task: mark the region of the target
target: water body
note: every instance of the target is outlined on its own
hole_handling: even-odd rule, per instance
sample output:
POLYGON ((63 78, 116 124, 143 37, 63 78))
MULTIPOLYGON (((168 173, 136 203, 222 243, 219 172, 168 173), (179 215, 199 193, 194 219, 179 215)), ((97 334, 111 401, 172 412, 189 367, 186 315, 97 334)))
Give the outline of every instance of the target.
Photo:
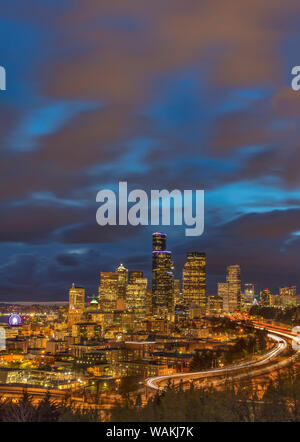
POLYGON ((0 301, 0 304, 15 305, 21 305, 25 306, 36 305, 52 306, 57 305, 67 305, 68 303, 68 301, 54 301, 50 302, 28 301, 9 301, 11 302, 0 301))

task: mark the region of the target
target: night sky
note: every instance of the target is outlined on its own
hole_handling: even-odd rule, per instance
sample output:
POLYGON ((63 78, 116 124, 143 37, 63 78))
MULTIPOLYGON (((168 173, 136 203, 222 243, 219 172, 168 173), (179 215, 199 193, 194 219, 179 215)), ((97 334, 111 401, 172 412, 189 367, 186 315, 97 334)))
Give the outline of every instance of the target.
POLYGON ((217 281, 223 281, 227 264, 241 264, 243 282, 257 283, 257 289, 268 287, 277 292, 280 285, 300 283, 300 93, 291 89, 291 68, 300 64, 300 0, 242 0, 150 0, 80 0, 11 0, 1 2, 0 33, 0 64, 7 70, 7 91, 0 93, 1 118, 0 123, 0 301, 66 300, 71 282, 84 286, 89 295, 97 290, 100 271, 111 271, 121 262, 130 269, 151 270, 151 235, 157 227, 99 227, 96 222, 96 194, 102 188, 115 188, 120 180, 127 181, 130 189, 205 189, 205 232, 198 238, 185 238, 184 227, 158 228, 168 234, 168 248, 173 252, 176 274, 180 275, 186 252, 196 250, 207 253, 208 293, 215 294, 217 281))

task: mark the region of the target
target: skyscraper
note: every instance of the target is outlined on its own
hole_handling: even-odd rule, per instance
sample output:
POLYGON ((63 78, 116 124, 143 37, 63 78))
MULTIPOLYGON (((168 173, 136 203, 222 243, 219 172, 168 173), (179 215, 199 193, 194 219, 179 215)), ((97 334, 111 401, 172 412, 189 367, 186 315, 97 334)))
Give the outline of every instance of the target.
POLYGON ((163 233, 162 233, 157 232, 152 235, 153 251, 165 251, 166 249, 166 245, 167 235, 163 233))
POLYGON ((181 293, 180 286, 180 280, 178 279, 174 279, 174 299, 175 305, 180 303, 181 299, 180 298, 181 293))
POLYGON ((270 290, 267 288, 265 289, 263 289, 260 293, 260 304, 263 306, 269 306, 271 305, 271 301, 272 297, 270 290))
POLYGON ((143 271, 131 270, 130 272, 129 270, 128 282, 129 284, 133 284, 134 283, 136 279, 140 279, 143 278, 143 271))
POLYGON ((81 320, 81 317, 84 312, 85 308, 85 289, 81 287, 75 287, 75 285, 73 282, 72 286, 69 291, 69 298, 68 321, 68 326, 71 326, 81 320))
MULTIPOLYGON (((241 291, 241 280, 240 265, 231 265, 227 267, 226 281, 228 284, 228 297, 225 301, 225 306, 228 312, 233 312, 240 309, 241 291)), ((224 298, 223 300, 223 306, 224 304, 224 298)))
POLYGON ((208 311, 210 315, 218 315, 222 313, 223 309, 223 300, 221 297, 211 295, 213 296, 209 296, 207 301, 208 307, 208 311))
POLYGON ((246 283, 244 287, 244 303, 252 305, 254 300, 255 292, 254 288, 254 284, 250 283, 246 283))
POLYGON ((128 271, 124 266, 122 262, 116 270, 116 272, 118 276, 118 297, 125 300, 126 288, 126 287, 128 280, 128 271))
POLYGON ((195 304, 203 308, 203 312, 205 311, 206 303, 206 257, 205 253, 193 252, 189 252, 187 255, 187 260, 184 266, 183 271, 183 299, 188 305, 195 304))
POLYGON ((101 272, 100 275, 99 298, 100 306, 102 312, 107 313, 113 313, 116 309, 117 301, 119 297, 119 274, 116 272, 101 272))
POLYGON ((282 296, 296 296, 296 292, 297 292, 296 286, 289 286, 285 287, 281 287, 279 293, 282 296))
POLYGON ((171 320, 174 316, 174 283, 173 270, 174 266, 172 261, 171 252, 166 250, 166 234, 162 233, 153 233, 153 240, 152 263, 152 300, 153 314, 159 317, 169 317, 171 320))
POLYGON ((229 307, 228 288, 228 283, 218 283, 218 297, 222 298, 223 302, 223 310, 225 313, 229 313, 230 312, 229 307))
POLYGON ((144 319, 146 314, 147 300, 147 292, 148 278, 141 278, 139 279, 135 279, 134 283, 129 283, 126 288, 126 310, 131 313, 135 313, 135 317, 138 319, 144 319))

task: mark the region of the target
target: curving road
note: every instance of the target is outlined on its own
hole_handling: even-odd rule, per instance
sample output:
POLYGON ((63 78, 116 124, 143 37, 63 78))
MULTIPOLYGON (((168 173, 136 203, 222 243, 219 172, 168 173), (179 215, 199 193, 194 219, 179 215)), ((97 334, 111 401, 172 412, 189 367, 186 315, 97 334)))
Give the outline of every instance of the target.
MULTIPOLYGON (((231 377, 232 380, 247 377, 250 375, 257 375, 265 373, 269 371, 269 367, 266 367, 258 369, 261 365, 265 365, 267 364, 279 356, 287 347, 287 341, 283 338, 294 339, 293 335, 286 333, 277 331, 273 331, 267 335, 276 342, 276 346, 269 352, 260 358, 258 359, 230 366, 224 368, 212 369, 204 371, 187 373, 180 373, 171 375, 159 376, 147 379, 146 378, 145 385, 153 390, 165 391, 164 387, 171 379, 176 386, 181 380, 186 381, 209 377, 215 377, 221 375, 229 375, 249 368, 252 371, 248 372, 240 373, 231 377)), ((283 362, 286 363, 292 358, 288 358, 286 361, 282 361, 272 366, 272 369, 284 366, 283 362)), ((210 383, 216 385, 225 381, 224 379, 216 381, 210 383)), ((258 328, 263 328, 260 326, 254 325, 258 328)))

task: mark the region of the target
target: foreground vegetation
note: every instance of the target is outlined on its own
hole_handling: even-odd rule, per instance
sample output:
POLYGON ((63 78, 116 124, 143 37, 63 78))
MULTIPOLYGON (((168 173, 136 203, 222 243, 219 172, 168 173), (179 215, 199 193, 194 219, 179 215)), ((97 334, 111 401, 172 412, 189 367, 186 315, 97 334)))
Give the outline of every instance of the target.
POLYGON ((278 376, 276 380, 268 381, 262 392, 259 385, 249 382, 245 385, 234 386, 229 382, 221 389, 207 388, 196 391, 192 383, 188 391, 183 391, 182 385, 178 392, 170 387, 167 391, 150 399, 147 405, 143 407, 138 405, 137 398, 135 403, 128 400, 126 404, 117 404, 112 411, 111 420, 125 422, 224 422, 300 422, 300 375, 291 370, 288 374, 278 376))
POLYGON ((198 371, 206 369, 219 367, 220 363, 228 365, 247 357, 264 352, 267 348, 268 340, 266 331, 262 330, 258 330, 251 327, 248 335, 236 339, 232 341, 232 345, 228 347, 226 352, 218 350, 211 350, 207 349, 201 350, 196 350, 190 365, 190 371, 198 371))
POLYGON ((274 307, 258 306, 259 305, 251 307, 250 314, 256 316, 260 316, 266 319, 272 320, 295 326, 300 324, 300 306, 288 307, 283 309, 279 307, 274 307))
MULTIPOLYGON (((291 369, 287 373, 278 375, 276 379, 269 380, 262 384, 250 380, 239 385, 232 384, 230 380, 221 388, 208 387, 196 390, 194 384, 190 384, 187 390, 182 383, 176 391, 170 384, 165 392, 151 397, 146 405, 142 406, 142 395, 127 396, 122 403, 116 403, 111 412, 111 422, 278 422, 300 422, 300 374, 291 369)), ((23 396, 19 402, 5 401, 0 404, 0 422, 94 422, 100 420, 99 415, 93 410, 84 411, 74 409, 68 402, 56 403, 51 400, 49 394, 37 405, 33 404, 25 390, 23 396)))
POLYGON ((34 405, 31 398, 27 393, 25 389, 22 397, 18 404, 8 399, 0 404, 0 422, 91 422, 99 421, 97 413, 91 410, 83 411, 78 409, 74 409, 68 401, 65 401, 61 403, 57 403, 51 400, 49 393, 46 393, 45 397, 38 405, 34 405))

